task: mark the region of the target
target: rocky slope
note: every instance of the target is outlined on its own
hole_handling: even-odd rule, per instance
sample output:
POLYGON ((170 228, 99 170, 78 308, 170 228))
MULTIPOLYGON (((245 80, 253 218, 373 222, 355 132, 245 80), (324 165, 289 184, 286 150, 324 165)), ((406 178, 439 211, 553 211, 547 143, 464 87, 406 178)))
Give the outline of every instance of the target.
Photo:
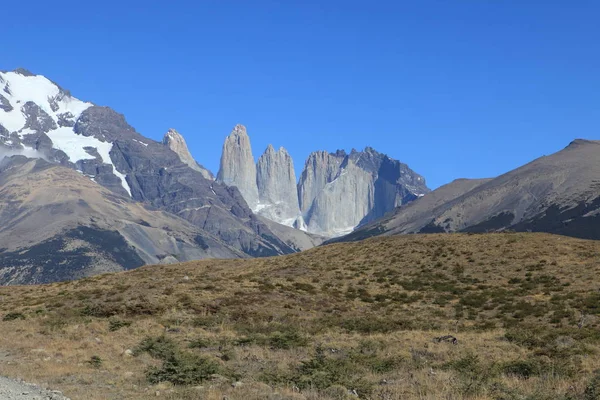
POLYGON ((88 178, 107 188, 114 193, 174 214, 186 220, 202 230, 214 235, 226 244, 253 256, 284 254, 294 251, 253 214, 238 190, 208 179, 196 168, 191 168, 181 143, 168 146, 148 139, 136 132, 126 121, 124 117, 108 107, 101 107, 75 99, 70 93, 44 77, 21 70, 0 73, 0 151, 2 156, 19 154, 42 159, 80 171, 88 178))
POLYGON ((245 128, 238 125, 225 141, 218 180, 226 184, 238 187, 247 202, 255 212, 271 220, 287 226, 292 226, 321 236, 334 237, 350 232, 358 226, 378 218, 400 205, 408 203, 429 191, 423 178, 405 165, 369 148, 360 152, 353 150, 350 154, 340 151, 331 154, 323 151, 312 153, 305 162, 305 167, 297 184, 292 158, 283 147, 276 151, 270 144, 254 167, 250 142, 245 128))
POLYGON ((543 157, 494 179, 471 181, 459 181, 425 196, 412 204, 398 209, 395 214, 362 229, 343 239, 350 240, 380 234, 424 233, 439 232, 480 232, 508 230, 545 232, 600 240, 600 141, 575 140, 566 148, 552 155, 543 157))
POLYGON ((247 257, 244 253, 229 246, 214 236, 172 214, 155 209, 149 209, 142 204, 113 192, 74 170, 39 159, 32 159, 21 156, 13 156, 0 161, 0 230, 0 284, 28 284, 75 279, 100 273, 126 270, 147 264, 166 263, 207 258, 234 258, 247 257))

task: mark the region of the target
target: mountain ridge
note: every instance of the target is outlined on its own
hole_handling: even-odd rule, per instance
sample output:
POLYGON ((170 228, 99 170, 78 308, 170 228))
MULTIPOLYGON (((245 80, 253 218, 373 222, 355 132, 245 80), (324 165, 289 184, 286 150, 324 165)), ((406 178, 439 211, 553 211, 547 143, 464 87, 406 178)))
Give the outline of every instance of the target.
POLYGON ((1 98, 0 121, 0 154, 10 158, 20 154, 80 171, 83 176, 101 185, 116 194, 164 211, 186 220, 208 234, 216 237, 226 245, 251 256, 286 254, 296 251, 280 239, 261 221, 255 217, 237 190, 206 178, 206 173, 201 166, 192 169, 188 164, 194 163, 182 137, 174 152, 172 143, 161 143, 144 137, 128 124, 124 116, 108 107, 80 101, 45 77, 22 71, 0 73, 0 94, 1 98))
POLYGON ((394 209, 398 205, 407 203, 428 192, 424 178, 413 171, 406 165, 368 147, 363 151, 353 150, 349 153, 341 149, 333 153, 318 151, 311 153, 306 160, 304 169, 297 181, 292 158, 283 146, 277 151, 270 143, 255 165, 250 140, 245 127, 237 125, 225 141, 217 180, 229 185, 237 186, 248 203, 254 204, 253 211, 276 222, 322 236, 339 236, 394 209))
POLYGON ((356 240, 370 236, 413 233, 466 232, 480 232, 510 230, 554 233, 589 239, 600 239, 600 229, 596 227, 600 217, 600 179, 596 178, 600 173, 600 140, 575 139, 563 149, 553 154, 540 157, 520 167, 494 178, 482 180, 455 181, 450 186, 468 182, 473 186, 457 192, 459 195, 434 204, 432 197, 439 196, 449 185, 442 187, 407 206, 399 208, 391 215, 339 240, 356 240), (417 208, 421 214, 413 213, 417 208))

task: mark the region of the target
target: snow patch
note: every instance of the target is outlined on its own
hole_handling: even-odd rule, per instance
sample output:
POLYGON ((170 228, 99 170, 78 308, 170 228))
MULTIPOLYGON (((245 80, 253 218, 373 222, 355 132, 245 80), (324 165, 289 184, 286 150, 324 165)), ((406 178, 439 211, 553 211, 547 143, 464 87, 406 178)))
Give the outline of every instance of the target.
MULTIPOLYGON (((10 132, 18 132, 19 137, 37 132, 30 129, 23 129, 26 123, 26 118, 21 110, 22 106, 28 102, 33 102, 44 111, 58 124, 60 114, 70 113, 76 121, 92 104, 72 97, 61 91, 59 87, 43 76, 25 76, 15 72, 8 72, 0 74, 0 81, 5 81, 10 93, 3 93, 14 109, 9 112, 0 109, 0 123, 10 132)), ((104 142, 93 137, 88 137, 76 134, 71 127, 60 127, 47 133, 48 137, 52 140, 54 149, 62 150, 68 157, 72 163, 82 160, 92 159, 96 158, 88 153, 85 148, 95 148, 102 159, 102 162, 113 166, 113 173, 120 178, 122 186, 131 197, 132 192, 124 174, 118 171, 111 159, 110 154, 113 144, 109 142, 104 142)), ((39 158, 41 153, 35 152, 34 154, 27 150, 22 150, 23 155, 31 154, 33 158, 39 158)), ((143 145, 148 146, 145 142, 137 141, 143 145)))
POLYGON ((150 144, 146 143, 145 143, 141 141, 134 139, 132 140, 140 144, 141 144, 146 147, 150 144))

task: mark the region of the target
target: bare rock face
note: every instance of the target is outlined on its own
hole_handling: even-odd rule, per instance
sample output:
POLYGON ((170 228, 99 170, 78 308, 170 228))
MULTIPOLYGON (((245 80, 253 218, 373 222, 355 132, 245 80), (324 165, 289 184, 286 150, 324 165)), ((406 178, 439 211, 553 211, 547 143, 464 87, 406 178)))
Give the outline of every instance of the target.
POLYGON ((325 187, 328 183, 334 180, 344 159, 347 154, 339 152, 334 154, 323 151, 318 151, 310 154, 307 160, 298 185, 298 193, 301 212, 306 215, 310 212, 313 202, 318 195, 325 187))
POLYGON ((244 127, 238 125, 225 141, 218 180, 228 185, 237 186, 245 200, 254 212, 274 222, 325 237, 336 237, 352 232, 356 227, 383 216, 388 212, 429 192, 424 179, 405 165, 368 147, 362 152, 354 150, 349 154, 342 150, 332 153, 321 151, 311 153, 297 185, 292 157, 283 147, 276 151, 270 144, 254 167, 249 138, 244 127))
POLYGON ((287 226, 294 226, 300 215, 300 211, 296 187, 296 177, 292 159, 286 149, 282 147, 277 151, 270 144, 259 159, 257 165, 257 183, 259 198, 259 214, 271 220, 287 226))
POLYGON ((213 174, 208 170, 199 164, 192 156, 182 135, 174 129, 170 129, 165 135, 163 139, 163 144, 176 153, 182 162, 191 168, 199 172, 207 179, 214 180, 213 174))
POLYGON ((256 168, 249 138, 245 126, 237 124, 226 139, 224 145, 220 165, 220 169, 217 176, 217 181, 221 182, 228 186, 236 186, 249 206, 253 210, 257 210, 259 202, 258 188, 256 183, 257 175, 256 168))
POLYGON ((310 154, 298 185, 298 192, 302 214, 309 232, 331 237, 335 237, 352 232, 356 227, 381 217, 396 207, 409 202, 429 192, 422 177, 414 172, 406 165, 390 158, 368 147, 360 152, 354 150, 349 154, 339 150, 335 153, 317 152, 310 154))

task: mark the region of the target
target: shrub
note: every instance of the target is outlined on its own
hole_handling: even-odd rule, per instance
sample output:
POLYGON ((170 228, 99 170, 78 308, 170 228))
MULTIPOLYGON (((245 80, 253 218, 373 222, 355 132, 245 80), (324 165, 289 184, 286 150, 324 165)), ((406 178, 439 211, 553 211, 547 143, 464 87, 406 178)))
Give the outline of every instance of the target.
POLYGON ((535 375, 539 374, 541 369, 539 364, 533 360, 518 360, 505 363, 501 368, 503 373, 507 375, 515 376, 523 379, 527 379, 535 375))
POLYGON ((352 362, 347 358, 335 359, 326 357, 322 347, 317 347, 315 355, 310 360, 302 362, 302 365, 298 369, 297 374, 293 379, 297 386, 302 389, 313 388, 323 390, 335 385, 340 385, 357 391, 359 398, 368 397, 372 391, 372 384, 361 378, 355 378, 353 375, 360 372, 352 362))
POLYGON ((188 353, 181 352, 177 352, 163 360, 163 364, 159 367, 152 367, 147 370, 146 375, 148 381, 152 384, 156 384, 162 382, 169 382, 175 385, 193 385, 201 383, 220 371, 219 365, 214 361, 207 358, 188 353))
POLYGON ((11 321, 19 319, 25 319, 25 315, 19 312, 14 312, 6 314, 3 318, 3 321, 11 321))
POLYGON ((584 400, 600 400, 600 370, 595 372, 595 376, 594 376, 586 387, 583 397, 584 400))
POLYGON ((164 360, 174 355, 178 350, 177 344, 171 339, 163 335, 155 338, 148 337, 143 340, 139 345, 134 348, 134 354, 137 355, 146 352, 154 358, 164 360))
POLYGON ((124 327, 127 327, 131 325, 131 322, 117 319, 114 319, 109 321, 109 330, 110 332, 114 332, 119 330, 124 327))
POLYGON ((287 332, 275 332, 268 338, 268 342, 271 347, 278 349, 289 349, 297 347, 305 347, 308 343, 308 339, 300 334, 296 331, 289 331, 287 332))
POLYGON ((192 349, 202 349, 209 348, 212 344, 210 340, 202 338, 198 338, 198 339, 193 340, 189 343, 188 347, 192 349))
POLYGON ((100 357, 95 355, 96 356, 92 356, 87 362, 89 364, 94 368, 100 368, 102 365, 103 361, 100 357))
POLYGON ((361 318, 346 319, 339 322, 339 326, 349 332, 356 332, 365 334, 382 333, 386 333, 403 330, 413 330, 413 325, 410 321, 399 319, 380 318, 371 316, 366 316, 361 318))
POLYGON ((156 384, 162 382, 169 382, 176 385, 190 385, 199 384, 220 371, 220 366, 215 361, 180 350, 174 341, 164 336, 154 338, 146 338, 134 349, 134 354, 139 354, 145 351, 153 357, 162 361, 162 365, 158 367, 150 367, 146 372, 146 378, 152 384, 156 384))

